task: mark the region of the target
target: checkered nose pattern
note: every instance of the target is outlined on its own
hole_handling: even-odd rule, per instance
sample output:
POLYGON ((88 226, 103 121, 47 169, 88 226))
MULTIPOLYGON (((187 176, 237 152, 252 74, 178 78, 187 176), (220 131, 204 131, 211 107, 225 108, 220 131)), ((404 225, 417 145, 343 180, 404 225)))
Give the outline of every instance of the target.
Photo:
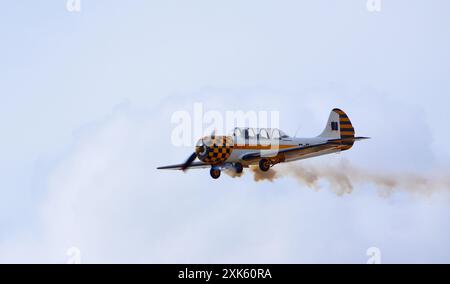
POLYGON ((233 141, 232 137, 226 136, 216 136, 214 137, 205 137, 202 139, 202 143, 199 143, 196 148, 196 152, 200 160, 206 163, 214 165, 215 164, 219 164, 225 162, 229 158, 231 153, 233 150, 233 141))

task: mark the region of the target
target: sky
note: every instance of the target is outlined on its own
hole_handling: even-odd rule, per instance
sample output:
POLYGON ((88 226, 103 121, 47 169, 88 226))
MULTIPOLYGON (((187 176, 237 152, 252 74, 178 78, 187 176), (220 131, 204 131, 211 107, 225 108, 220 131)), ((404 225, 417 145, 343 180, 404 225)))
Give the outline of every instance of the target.
POLYGON ((379 193, 383 191, 371 182, 357 184, 351 193, 339 195, 325 182, 320 190, 310 189, 292 177, 256 182, 248 170, 241 178, 223 177, 212 181, 207 170, 193 170, 186 173, 156 171, 157 166, 183 162, 193 151, 193 147, 175 147, 171 142, 171 115, 178 110, 192 112, 194 103, 202 103, 206 110, 231 111, 274 110, 280 113, 280 128, 292 135, 299 129, 298 136, 313 137, 321 132, 332 108, 339 107, 349 115, 358 135, 373 137, 344 153, 298 162, 301 166, 339 165, 344 161, 364 170, 384 174, 409 174, 433 178, 437 174, 447 175, 450 168, 448 120, 450 59, 449 2, 444 0, 424 1, 381 1, 381 11, 375 12, 367 10, 366 0, 331 1, 215 0, 120 1, 82 0, 79 13, 66 10, 66 0, 28 1, 21 0, 5 3, 0 12, 0 263, 66 263, 71 259, 70 248, 76 248, 82 263, 367 263, 367 250, 373 246, 380 250, 382 263, 449 263, 450 220, 450 189, 435 190, 432 185, 424 192, 414 192, 406 188, 397 188, 387 196, 379 193))

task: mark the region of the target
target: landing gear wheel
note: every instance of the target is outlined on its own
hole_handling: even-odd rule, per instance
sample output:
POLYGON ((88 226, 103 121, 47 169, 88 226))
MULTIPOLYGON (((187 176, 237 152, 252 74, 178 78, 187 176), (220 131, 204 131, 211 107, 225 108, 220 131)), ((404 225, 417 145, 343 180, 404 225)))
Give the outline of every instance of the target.
POLYGON ((265 172, 269 170, 271 166, 271 164, 270 160, 266 159, 261 159, 259 162, 259 167, 261 171, 265 172))
POLYGON ((243 165, 241 163, 238 163, 234 164, 234 167, 237 174, 239 174, 243 172, 243 165))
POLYGON ((212 168, 211 167, 210 174, 213 179, 217 179, 219 178, 221 174, 221 170, 220 169, 212 168))

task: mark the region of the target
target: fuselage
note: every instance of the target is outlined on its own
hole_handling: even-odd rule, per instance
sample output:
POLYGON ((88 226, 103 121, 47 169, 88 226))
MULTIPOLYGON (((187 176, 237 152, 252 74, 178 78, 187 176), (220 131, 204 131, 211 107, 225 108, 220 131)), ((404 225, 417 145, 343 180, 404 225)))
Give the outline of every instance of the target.
MULTIPOLYGON (((253 140, 249 139, 247 143, 243 143, 234 137, 233 149, 229 157, 225 162, 233 163, 240 162, 245 166, 258 164, 258 161, 242 161, 242 156, 255 153, 265 153, 268 157, 277 155, 278 150, 301 147, 307 147, 322 144, 328 141, 326 139, 318 137, 310 138, 295 138, 267 139, 257 141, 256 139, 253 140)), ((287 153, 283 155, 285 162, 298 160, 338 152, 341 150, 332 150, 302 155, 291 154, 287 153)))
POLYGON ((275 139, 261 138, 244 138, 236 136, 217 136, 213 137, 205 137, 198 142, 197 151, 200 160, 204 162, 212 165, 228 163, 240 163, 244 166, 254 165, 258 164, 258 160, 247 160, 243 159, 244 155, 259 154, 270 159, 275 163, 293 161, 342 151, 339 149, 325 149, 322 151, 315 151, 308 154, 303 153, 300 155, 298 151, 287 152, 283 151, 292 148, 307 148, 316 145, 321 145, 327 142, 327 138, 318 137, 310 138, 302 138, 284 137, 275 139), (285 152, 280 156, 279 151, 285 152))

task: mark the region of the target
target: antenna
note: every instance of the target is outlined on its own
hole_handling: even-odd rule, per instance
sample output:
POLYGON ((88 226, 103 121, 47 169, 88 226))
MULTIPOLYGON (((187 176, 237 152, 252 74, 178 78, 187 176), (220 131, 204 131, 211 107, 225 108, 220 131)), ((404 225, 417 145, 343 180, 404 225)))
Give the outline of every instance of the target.
POLYGON ((299 130, 300 130, 301 126, 300 128, 300 125, 299 125, 296 130, 295 135, 294 133, 294 138, 296 138, 299 130))

